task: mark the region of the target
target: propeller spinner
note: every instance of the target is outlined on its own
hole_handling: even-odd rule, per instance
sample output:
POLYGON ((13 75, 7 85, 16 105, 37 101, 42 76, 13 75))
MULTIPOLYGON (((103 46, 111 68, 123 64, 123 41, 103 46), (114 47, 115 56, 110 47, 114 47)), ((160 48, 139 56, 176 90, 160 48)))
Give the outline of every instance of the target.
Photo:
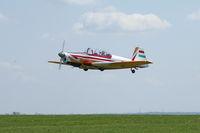
POLYGON ((62 51, 59 53, 58 54, 59 58, 60 57, 59 70, 61 69, 62 62, 63 60, 66 56, 63 51, 64 51, 65 44, 65 40, 64 39, 62 47, 62 51))

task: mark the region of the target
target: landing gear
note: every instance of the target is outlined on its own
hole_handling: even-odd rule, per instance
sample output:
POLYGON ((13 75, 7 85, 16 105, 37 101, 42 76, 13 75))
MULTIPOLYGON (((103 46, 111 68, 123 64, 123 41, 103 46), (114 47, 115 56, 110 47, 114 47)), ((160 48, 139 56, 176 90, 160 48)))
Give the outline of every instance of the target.
POLYGON ((99 69, 100 71, 104 71, 104 69, 99 69))
POLYGON ((88 69, 84 69, 84 71, 88 71, 88 69))
POLYGON ((134 73, 135 73, 135 69, 131 68, 131 72, 134 73))

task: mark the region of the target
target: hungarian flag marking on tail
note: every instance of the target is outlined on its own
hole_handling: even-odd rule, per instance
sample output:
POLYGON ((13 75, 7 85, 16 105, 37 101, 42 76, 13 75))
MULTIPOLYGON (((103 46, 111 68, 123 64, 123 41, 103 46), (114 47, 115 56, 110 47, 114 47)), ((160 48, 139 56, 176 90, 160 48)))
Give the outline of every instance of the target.
POLYGON ((146 58, 146 57, 143 50, 139 50, 139 57, 146 58))

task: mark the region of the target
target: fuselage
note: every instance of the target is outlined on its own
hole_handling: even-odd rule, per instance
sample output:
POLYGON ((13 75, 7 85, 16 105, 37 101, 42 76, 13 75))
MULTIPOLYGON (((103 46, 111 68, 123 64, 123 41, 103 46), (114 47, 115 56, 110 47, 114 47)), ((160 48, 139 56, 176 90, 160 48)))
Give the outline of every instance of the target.
POLYGON ((63 61, 64 64, 68 65, 72 65, 76 67, 78 67, 84 69, 96 69, 98 68, 88 65, 89 63, 98 62, 106 62, 104 63, 109 62, 107 63, 113 62, 126 61, 130 61, 132 60, 124 57, 123 57, 115 55, 102 56, 102 55, 89 54, 84 52, 64 52, 66 58, 63 61))

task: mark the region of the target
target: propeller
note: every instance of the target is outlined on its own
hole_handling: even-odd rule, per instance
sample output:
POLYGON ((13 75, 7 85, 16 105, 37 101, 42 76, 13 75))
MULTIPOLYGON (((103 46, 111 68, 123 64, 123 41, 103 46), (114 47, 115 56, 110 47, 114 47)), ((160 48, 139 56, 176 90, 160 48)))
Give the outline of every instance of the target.
POLYGON ((59 68, 60 71, 61 69, 61 68, 62 62, 61 64, 62 59, 60 59, 59 68))
POLYGON ((60 56, 59 71, 61 68, 62 63, 64 56, 65 58, 65 55, 63 51, 64 51, 65 44, 65 40, 63 41, 62 50, 61 48, 62 51, 57 54, 60 56))
POLYGON ((65 45, 65 40, 63 40, 62 51, 63 53, 65 45))

